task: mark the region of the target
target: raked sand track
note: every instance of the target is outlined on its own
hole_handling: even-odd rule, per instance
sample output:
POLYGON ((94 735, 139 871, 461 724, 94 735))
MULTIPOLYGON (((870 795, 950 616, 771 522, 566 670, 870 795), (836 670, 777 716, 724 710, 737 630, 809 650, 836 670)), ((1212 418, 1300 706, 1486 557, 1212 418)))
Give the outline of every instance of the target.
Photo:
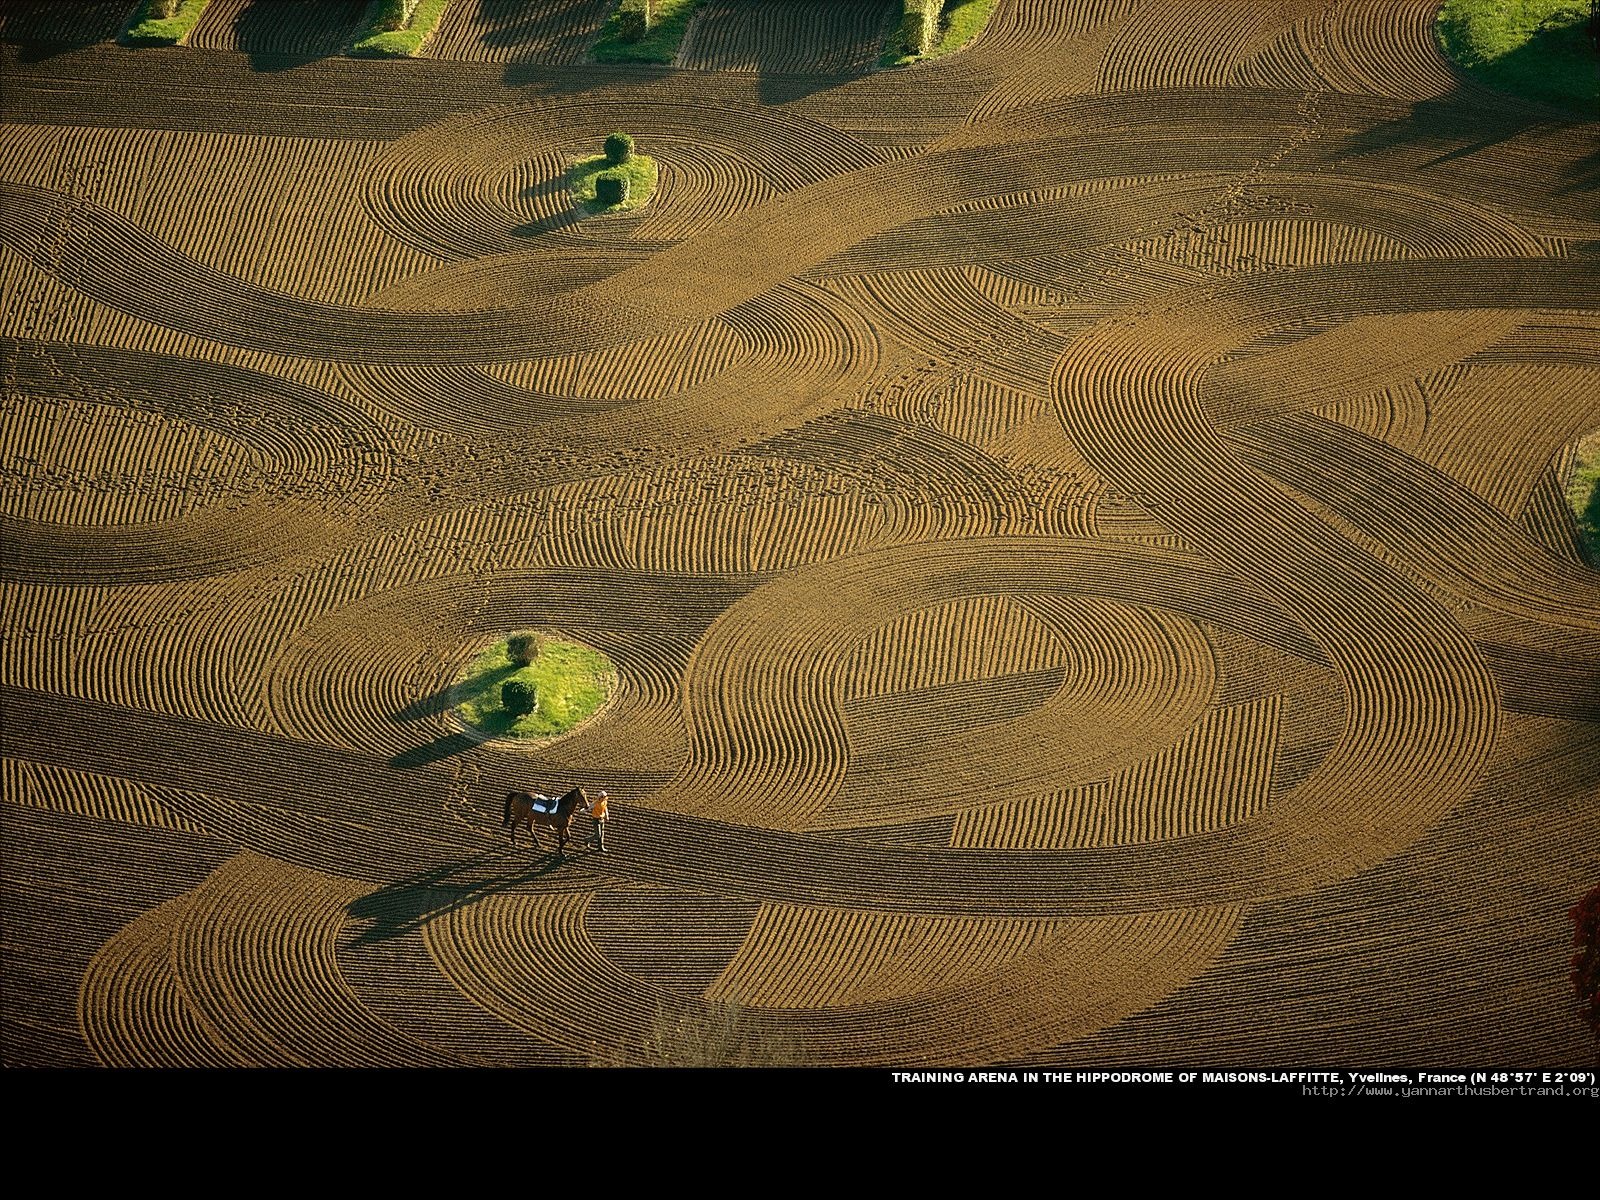
POLYGON ((731 1003, 748 1058, 813 1065, 1578 1065, 1593 1055, 1567 996, 1568 907, 1600 879, 1600 575, 1584 565, 1558 492, 1573 443, 1600 423, 1599 126, 1478 89, 1439 56, 1428 0, 1004 0, 976 45, 933 66, 871 72, 890 4, 805 0, 747 28, 733 0, 706 5, 674 70, 583 65, 606 4, 453 4, 426 59, 377 63, 334 57, 361 5, 216 1, 186 48, 132 52, 110 42, 131 4, 11 4, 0 18, 0 332, 6 1065, 559 1066, 638 1061, 663 1024, 716 1022, 731 1003), (604 650, 619 667, 618 700, 580 733, 530 752, 474 742, 447 720, 446 688, 478 647, 517 626, 550 626, 604 650), (510 849, 498 818, 506 790, 582 783, 618 797, 608 855, 510 849), (620 127, 662 163, 660 190, 637 214, 578 222, 565 204, 562 166, 620 127))

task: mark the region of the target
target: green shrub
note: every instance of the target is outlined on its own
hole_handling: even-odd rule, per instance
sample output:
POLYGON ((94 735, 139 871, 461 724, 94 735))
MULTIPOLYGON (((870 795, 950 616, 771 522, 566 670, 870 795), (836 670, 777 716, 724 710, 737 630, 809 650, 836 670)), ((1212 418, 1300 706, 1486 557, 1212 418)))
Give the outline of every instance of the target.
POLYGON ((623 0, 618 8, 615 20, 617 36, 624 42, 635 43, 643 39, 656 23, 655 0, 623 0))
POLYGON ((414 11, 418 0, 379 0, 378 9, 373 20, 374 26, 378 31, 393 32, 405 29, 414 11))
POLYGON ((938 58, 963 48, 983 32, 996 5, 998 0, 944 0, 942 18, 942 30, 931 52, 931 57, 938 58))
POLYGON ((614 207, 627 201, 630 189, 629 175, 620 170, 605 170, 595 177, 595 192, 597 202, 604 207, 614 207))
POLYGON ((652 1028, 641 1042, 628 1042, 596 1049, 590 1064, 599 1067, 775 1068, 804 1065, 799 1045, 761 1023, 758 1012, 745 1008, 737 999, 688 1003, 682 1008, 660 1004, 652 1028))
POLYGON ((537 688, 533 685, 519 680, 510 680, 503 684, 501 691, 501 703, 506 712, 515 717, 526 715, 536 711, 538 704, 537 688))
POLYGON ((648 155, 636 153, 621 165, 609 165, 604 154, 591 155, 570 165, 567 177, 569 192, 574 202, 588 215, 634 210, 648 202, 659 182, 658 164, 648 155), (599 182, 601 175, 625 175, 629 183, 623 191, 626 199, 620 203, 610 204, 599 195, 599 182))
POLYGON ((145 0, 120 39, 124 44, 134 46, 165 46, 178 44, 190 33, 211 0, 145 0))
POLYGON ((880 62, 881 66, 905 66, 920 60, 934 60, 963 49, 983 32, 999 0, 903 0, 903 17, 888 39, 880 62))
POLYGON ((370 20, 355 33, 349 54, 359 57, 413 57, 418 55, 436 28, 451 0, 380 0, 369 10, 370 20))
POLYGON ((1567 501, 1575 517, 1580 536, 1580 543, 1589 562, 1600 568, 1600 429, 1581 439, 1577 448, 1566 490, 1567 501))
POLYGON ((639 0, 625 0, 608 19, 590 52, 596 62, 650 62, 667 64, 673 63, 693 13, 704 0, 651 0, 647 7, 639 0))
POLYGON ((607 162, 614 165, 619 165, 630 160, 634 152, 634 139, 628 134, 624 132, 614 132, 605 139, 604 150, 607 162))
POLYGON ((564 734, 592 716, 605 704, 617 686, 616 666, 599 650, 564 640, 554 632, 546 632, 537 658, 527 667, 518 667, 509 656, 509 636, 480 651, 457 678, 449 694, 452 711, 466 726, 492 737, 536 740, 564 734), (505 694, 512 681, 530 689, 536 705, 531 712, 518 713, 507 707, 527 702, 505 694))
POLYGON ((943 5, 941 0, 905 0, 904 13, 899 29, 899 40, 904 54, 908 56, 925 56, 933 46, 943 5))
POLYGON ((508 639, 507 646, 508 656, 513 663, 520 667, 528 666, 537 658, 543 647, 543 636, 536 632, 528 631, 515 634, 508 639))

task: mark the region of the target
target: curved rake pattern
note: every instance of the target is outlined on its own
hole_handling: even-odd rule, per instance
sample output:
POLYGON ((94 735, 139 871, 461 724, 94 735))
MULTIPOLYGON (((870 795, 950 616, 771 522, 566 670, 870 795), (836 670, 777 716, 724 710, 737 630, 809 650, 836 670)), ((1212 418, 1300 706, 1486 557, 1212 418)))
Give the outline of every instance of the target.
POLYGON ((1583 1028, 1560 1011, 1566 910, 1595 873, 1600 593, 1558 491, 1573 442, 1599 424, 1600 308, 1580 135, 1460 81, 1434 48, 1427 0, 1007 1, 967 52, 900 72, 863 72, 883 6, 806 1, 760 29, 708 5, 673 71, 577 64, 605 4, 453 4, 425 61, 319 60, 351 6, 300 5, 270 30, 245 0, 216 0, 187 50, 139 57, 101 46, 108 6, 12 6, 0 158, 0 517, 8 968, 30 972, 2 1037, 5 1062, 158 1066, 577 1065, 638 1062, 869 1064, 1338 1061, 1587 1063, 1583 1028), (605 650, 621 671, 613 705, 573 735, 531 748, 472 737, 451 719, 450 684, 478 648, 519 627, 550 627, 605 650), (580 785, 617 797, 607 855, 510 848, 498 808, 507 790, 580 785), (576 220, 562 173, 617 127, 662 162, 659 193, 636 215, 576 220))

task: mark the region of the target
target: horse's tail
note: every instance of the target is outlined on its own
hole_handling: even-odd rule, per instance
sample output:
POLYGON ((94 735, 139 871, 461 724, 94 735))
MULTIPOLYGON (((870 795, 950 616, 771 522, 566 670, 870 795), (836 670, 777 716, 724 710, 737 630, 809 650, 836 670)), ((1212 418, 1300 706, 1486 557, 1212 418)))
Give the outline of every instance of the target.
POLYGON ((517 793, 511 792, 506 795, 502 825, 508 825, 511 823, 513 802, 517 793))

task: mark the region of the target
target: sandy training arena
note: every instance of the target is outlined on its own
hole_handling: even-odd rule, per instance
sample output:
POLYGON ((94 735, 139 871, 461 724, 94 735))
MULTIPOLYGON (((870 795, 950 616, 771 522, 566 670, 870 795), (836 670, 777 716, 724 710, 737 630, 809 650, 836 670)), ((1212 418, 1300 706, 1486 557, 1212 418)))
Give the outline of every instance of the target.
POLYGON ((728 1060, 829 1065, 1592 1065, 1592 1038, 1571 1010, 1567 911, 1600 876, 1600 574, 1583 566, 1560 487, 1572 443, 1600 423, 1595 127, 1473 86, 1436 51, 1428 0, 1004 0, 978 43, 938 64, 872 71, 894 4, 807 0, 743 26, 734 0, 704 7, 674 69, 583 65, 607 3, 454 3, 425 59, 374 63, 335 56, 363 6, 216 0, 184 49, 129 51, 111 42, 132 4, 11 4, 0 18, 0 258, 3 449, 5 1064, 10 1065, 552 1065, 697 1060, 696 1031, 729 1024, 728 1060), (448 686, 483 645, 525 627, 561 630, 617 664, 620 695, 592 724, 540 750, 483 744, 450 722, 448 686), (506 792, 581 786, 613 795, 607 855, 512 848, 500 821, 506 792), (619 128, 661 164, 657 194, 637 213, 577 221, 562 173, 619 128))

